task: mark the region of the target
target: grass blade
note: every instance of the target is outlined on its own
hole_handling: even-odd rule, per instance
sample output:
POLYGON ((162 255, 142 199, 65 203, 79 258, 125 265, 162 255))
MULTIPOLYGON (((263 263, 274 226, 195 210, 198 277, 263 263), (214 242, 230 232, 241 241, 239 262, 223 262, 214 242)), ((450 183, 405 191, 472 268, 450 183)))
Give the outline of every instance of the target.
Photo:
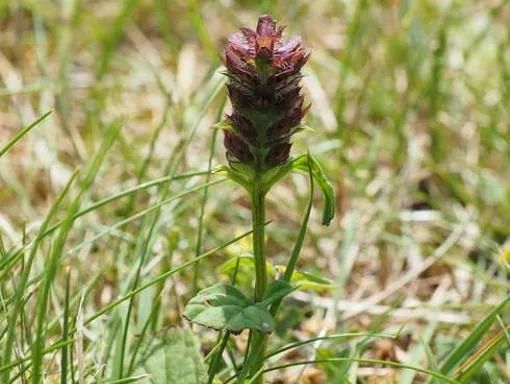
MULTIPOLYGON (((171 270, 165 272, 109 304, 102 309, 86 319, 83 323, 84 326, 91 323, 103 315, 109 312, 122 303, 126 301, 152 286, 165 280, 169 277, 216 253, 230 245, 252 234, 252 230, 250 230, 228 241, 217 247, 211 249, 171 270)), ((0 374, 11 368, 33 359, 33 355, 29 355, 12 362, 0 366, 0 374)), ((53 352, 56 350, 61 349, 64 344, 71 344, 74 340, 61 340, 53 345, 42 350, 40 354, 44 355, 53 352)), ((73 334, 77 329, 72 329, 68 334, 73 334)))
POLYGON ((43 355, 48 301, 51 287, 58 269, 59 264, 67 238, 74 222, 74 216, 79 210, 82 198, 84 194, 90 187, 109 149, 114 142, 120 128, 112 124, 108 129, 106 136, 101 146, 92 160, 83 178, 80 183, 80 190, 68 209, 62 225, 52 245, 50 254, 45 266, 45 270, 41 287, 37 302, 35 339, 32 345, 32 384, 38 384, 42 383, 43 355))
MULTIPOLYGON (((14 295, 13 310, 9 317, 8 321, 7 338, 5 342, 5 347, 2 362, 7 363, 9 362, 12 352, 15 334, 15 328, 20 309, 22 308, 22 303, 29 278, 32 265, 40 243, 49 224, 57 212, 58 208, 66 195, 78 172, 75 172, 70 179, 51 207, 49 212, 46 216, 44 221, 41 226, 35 239, 28 258, 27 263, 24 268, 21 278, 14 295)), ((9 374, 7 370, 3 376, 3 382, 8 382, 9 374)), ((19 252, 21 258, 23 256, 23 252, 19 252)))
MULTIPOLYGON (((67 277, 66 284, 66 292, 64 305, 63 324, 62 341, 67 340, 69 336, 69 314, 70 292, 70 278, 71 274, 69 270, 67 277)), ((68 355, 68 345, 63 343, 61 351, 61 384, 66 384, 67 380, 68 362, 69 362, 68 355)))
POLYGON ((468 358, 466 362, 461 365, 456 372, 455 377, 458 381, 464 384, 468 384, 472 382, 471 379, 473 375, 479 371, 482 367, 497 351, 506 338, 505 333, 506 330, 503 330, 483 344, 473 355, 468 358))
POLYGON ((473 350, 482 338, 488 331, 496 319, 498 314, 503 310, 510 300, 510 297, 504 300, 495 308, 475 327, 473 329, 467 338, 454 349, 440 366, 439 373, 446 375, 450 375, 454 368, 458 366, 473 350))
POLYGON ((29 132, 49 116, 52 112, 53 111, 48 111, 40 117, 17 133, 17 134, 2 147, 0 149, 0 158, 6 153, 19 141, 29 132))

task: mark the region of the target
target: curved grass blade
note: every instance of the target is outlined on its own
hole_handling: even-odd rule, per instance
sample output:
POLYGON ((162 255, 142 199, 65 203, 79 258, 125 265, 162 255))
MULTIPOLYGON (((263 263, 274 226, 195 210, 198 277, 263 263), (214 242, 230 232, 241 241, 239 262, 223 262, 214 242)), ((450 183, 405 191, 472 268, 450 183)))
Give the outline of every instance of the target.
POLYGON ((49 116, 52 112, 53 111, 48 111, 40 117, 17 133, 17 134, 2 147, 0 149, 0 158, 6 153, 19 141, 29 132, 35 127, 49 116))
POLYGON ((264 357, 267 359, 278 354, 283 353, 292 349, 301 347, 302 346, 313 343, 317 341, 326 340, 349 339, 361 337, 367 337, 371 338, 374 337, 395 338, 397 335, 381 333, 359 332, 354 332, 352 333, 348 333, 338 334, 323 336, 316 337, 289 344, 285 346, 271 352, 264 357))
POLYGON ((134 383, 151 377, 151 375, 147 374, 141 374, 139 375, 133 376, 115 380, 110 380, 102 382, 101 384, 123 384, 134 383))
POLYGON ((313 203, 314 185, 313 162, 312 158, 308 153, 307 158, 307 170, 309 175, 310 185, 310 195, 306 211, 299 231, 297 240, 286 268, 283 278, 284 280, 289 281, 291 280, 293 273, 303 246, 304 240, 306 233, 313 203))
MULTIPOLYGON (((436 322, 431 322, 421 333, 419 339, 419 343, 408 352, 409 356, 408 363, 415 364, 420 364, 426 352, 429 348, 429 343, 435 333, 438 323, 436 322)), ((416 372, 414 371, 408 370, 400 376, 398 384, 412 384, 415 380, 416 372)), ((430 363, 431 359, 429 357, 429 366, 431 365, 430 363)), ((438 367, 433 366, 434 368, 438 367)))
MULTIPOLYGON (((355 362, 367 364, 374 364, 403 369, 410 369, 418 372, 423 373, 438 379, 445 383, 455 384, 459 384, 459 382, 444 375, 430 370, 418 367, 386 360, 355 358, 329 358, 327 359, 320 359, 291 363, 265 369, 262 369, 255 374, 252 378, 246 381, 246 384, 253 384, 261 374, 281 369, 297 366, 313 364, 319 364, 335 362, 355 362)), ((227 380, 225 384, 233 380, 237 376, 233 376, 227 380)))
POLYGON ((85 245, 93 242, 107 234, 113 230, 123 226, 141 217, 145 216, 149 213, 157 210, 163 206, 188 195, 219 183, 225 181, 225 179, 221 179, 211 182, 202 184, 183 192, 161 201, 146 209, 124 219, 107 228, 101 232, 86 241, 79 244, 70 250, 71 253, 76 251, 85 245))
MULTIPOLYGON (((119 199, 135 193, 142 190, 157 186, 163 185, 172 181, 188 178, 196 176, 208 175, 210 173, 207 171, 201 171, 197 172, 185 173, 180 175, 163 177, 140 184, 133 187, 125 190, 113 195, 100 200, 81 210, 73 217, 76 219, 101 207, 109 203, 119 199)), ((49 228, 45 235, 50 233, 57 229, 63 222, 59 222, 49 228)))
POLYGON ((234 243, 251 234, 253 230, 250 230, 225 243, 222 245, 209 250, 194 258, 182 264, 178 267, 168 271, 162 274, 150 281, 142 285, 120 298, 111 303, 84 321, 84 325, 86 325, 118 306, 118 305, 136 295, 142 291, 166 279, 170 276, 185 269, 186 268, 208 257, 226 247, 234 243))
MULTIPOLYGON (((153 187, 163 185, 172 181, 177 180, 194 177, 195 176, 202 176, 210 173, 207 171, 194 172, 186 173, 174 176, 166 176, 143 183, 102 199, 81 210, 74 215, 75 220, 101 207, 119 199, 136 193, 141 190, 147 189, 153 187)), ((12 256, 7 258, 0 263, 0 279, 9 269, 8 267, 13 264, 22 256, 22 252, 34 244, 35 239, 32 241, 28 242, 17 250, 12 256)), ((53 224, 51 227, 46 226, 41 238, 41 239, 52 233, 62 225, 62 221, 53 224)))

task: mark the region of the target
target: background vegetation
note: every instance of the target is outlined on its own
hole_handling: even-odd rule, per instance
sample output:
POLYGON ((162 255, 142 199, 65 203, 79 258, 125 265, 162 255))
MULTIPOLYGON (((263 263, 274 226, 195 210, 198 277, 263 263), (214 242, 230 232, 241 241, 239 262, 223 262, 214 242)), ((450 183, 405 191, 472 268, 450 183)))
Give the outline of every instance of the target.
MULTIPOLYGON (((499 257, 510 234, 510 6, 506 0, 267 1, 91 0, 0 1, 0 382, 90 383, 95 382, 185 383, 180 369, 202 369, 196 345, 204 357, 215 344, 216 333, 193 326, 194 340, 180 312, 194 290, 231 277, 236 258, 250 252, 250 239, 242 236, 250 227, 249 204, 242 189, 206 171, 225 162, 222 138, 212 127, 224 115, 225 91, 220 65, 225 38, 240 26, 253 26, 259 13, 269 13, 288 26, 287 34, 299 33, 314 52, 305 72, 304 90, 312 105, 306 124, 314 130, 298 136, 293 151, 301 154, 308 147, 321 161, 337 192, 337 218, 330 227, 320 226, 320 208, 313 211, 300 266, 310 289, 288 298, 271 349, 321 335, 324 339, 273 357, 266 363, 267 368, 316 359, 322 362, 271 371, 266 377, 272 383, 423 383, 430 374, 398 366, 403 364, 445 375, 454 383, 505 383, 510 382, 509 317, 504 305, 509 286, 505 260, 499 257)), ((268 204, 268 253, 272 265, 285 264, 307 205, 307 176, 291 176, 271 192, 268 204)), ((226 348, 224 380, 229 377, 246 340, 242 333, 226 348)), ((241 262, 237 278, 240 285, 251 285, 252 273, 249 263, 241 262)))

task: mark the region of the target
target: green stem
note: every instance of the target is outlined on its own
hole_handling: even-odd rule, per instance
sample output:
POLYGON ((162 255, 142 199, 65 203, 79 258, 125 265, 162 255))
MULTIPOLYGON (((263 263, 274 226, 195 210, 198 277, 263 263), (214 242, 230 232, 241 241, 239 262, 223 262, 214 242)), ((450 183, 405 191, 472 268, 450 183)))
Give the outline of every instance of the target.
MULTIPOLYGON (((254 297, 255 301, 261 301, 265 292, 267 285, 267 275, 265 249, 265 198, 266 192, 263 187, 262 180, 262 175, 260 171, 254 179, 251 193, 252 203, 253 239, 253 251, 255 267, 255 292, 254 297)), ((259 371, 262 367, 266 341, 266 335, 257 331, 250 331, 249 344, 242 371, 237 382, 241 384, 247 376, 259 371)), ((262 383, 262 376, 255 383, 262 383)))
MULTIPOLYGON (((264 357, 266 349, 268 336, 265 334, 259 332, 255 332, 253 340, 253 345, 251 351, 251 357, 249 367, 249 377, 252 377, 257 374, 262 370, 264 361, 264 357)), ((263 378, 260 374, 254 381, 255 384, 263 384, 263 378)))
POLYGON ((267 286, 267 277, 265 249, 265 192, 261 183, 260 177, 256 177, 254 181, 252 195, 252 209, 253 231, 253 250, 256 274, 255 289, 255 301, 261 301, 267 286))
MULTIPOLYGON (((245 371, 248 372, 248 376, 252 378, 252 382, 256 384, 262 384, 262 369, 264 361, 264 357, 268 339, 267 335, 258 332, 254 332, 249 343, 249 355, 245 361, 246 367, 243 367, 243 371, 240 378, 239 383, 243 383, 245 376, 245 371)), ((306 212, 298 236, 298 238, 294 247, 283 277, 283 280, 290 282, 302 248, 307 228, 312 206, 314 189, 310 159, 309 157, 308 168, 310 179, 310 196, 306 212)), ((280 298, 270 306, 270 311, 274 319, 277 314, 282 300, 280 298)), ((254 250, 255 248, 255 236, 254 238, 254 250)), ((257 258, 255 258, 255 265, 257 262, 257 258)), ((264 265, 265 267, 265 258, 264 265)))

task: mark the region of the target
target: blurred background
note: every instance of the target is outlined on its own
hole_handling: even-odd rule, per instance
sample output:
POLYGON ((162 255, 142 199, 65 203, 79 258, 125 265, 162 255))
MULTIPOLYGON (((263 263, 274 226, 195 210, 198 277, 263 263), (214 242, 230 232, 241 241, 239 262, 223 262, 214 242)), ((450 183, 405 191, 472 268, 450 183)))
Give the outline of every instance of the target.
MULTIPOLYGON (((302 87, 312 106, 305 122, 312 129, 295 137, 294 156, 309 151, 319 158, 337 193, 337 218, 328 228, 320 225, 321 196, 317 195, 299 270, 307 273, 308 289, 295 295, 285 307, 277 334, 287 341, 344 331, 363 332, 401 332, 399 338, 322 343, 298 356, 367 356, 432 368, 492 307, 508 295, 509 283, 503 249, 510 234, 510 6, 506 0, 267 1, 87 0, 0 1, 0 147, 22 129, 47 112, 53 111, 0 159, 0 236, 2 253, 0 297, 10 298, 24 268, 23 258, 9 262, 10 251, 33 239, 43 220, 76 169, 94 169, 98 173, 81 195, 82 208, 139 184, 162 177, 206 170, 226 163, 221 133, 212 127, 229 111, 221 68, 225 39, 242 26, 254 27, 259 14, 269 13, 287 27, 286 36, 300 33, 312 52, 302 87), (94 156, 115 129, 119 133, 99 166, 93 162, 94 156)), ((237 185, 226 182, 173 199, 142 217, 122 222, 168 199, 219 177, 199 176, 157 185, 99 207, 74 221, 61 255, 48 306, 48 319, 58 319, 66 296, 66 279, 70 270, 70 293, 77 311, 89 317, 129 290, 134 279, 145 281, 249 230, 251 216, 247 196, 237 185)), ((163 282, 158 300, 151 300, 157 290, 148 290, 135 302, 127 339, 135 341, 149 315, 154 319, 146 333, 154 339, 171 327, 188 327, 179 314, 194 290, 228 278, 234 266, 226 260, 250 252, 250 241, 246 238, 163 282)), ((309 198, 306 176, 288 176, 268 197, 268 260, 275 265, 286 264, 309 198)), ((424 383, 422 374, 379 366, 334 363, 290 369, 268 376, 275 383, 338 383, 345 371, 362 383, 424 383)), ((110 343, 93 343, 106 334, 114 341, 115 319, 92 322, 82 330, 82 366, 86 383, 109 375, 110 343)), ((46 259, 56 244, 42 241, 31 268, 24 313, 17 327, 14 358, 29 350, 36 300, 46 259)), ((510 381, 506 347, 491 357, 473 383, 510 381)), ((204 354, 214 344, 215 334, 196 327, 204 354)), ((49 357, 45 364, 48 382, 58 375, 60 361, 49 357)), ((241 265, 239 284, 250 286, 252 272, 249 265, 241 265)), ((65 200, 54 218, 62 219, 72 202, 65 200)), ((244 348, 241 334, 233 348, 244 348)), ((8 322, 0 317, 0 331, 8 322)))

